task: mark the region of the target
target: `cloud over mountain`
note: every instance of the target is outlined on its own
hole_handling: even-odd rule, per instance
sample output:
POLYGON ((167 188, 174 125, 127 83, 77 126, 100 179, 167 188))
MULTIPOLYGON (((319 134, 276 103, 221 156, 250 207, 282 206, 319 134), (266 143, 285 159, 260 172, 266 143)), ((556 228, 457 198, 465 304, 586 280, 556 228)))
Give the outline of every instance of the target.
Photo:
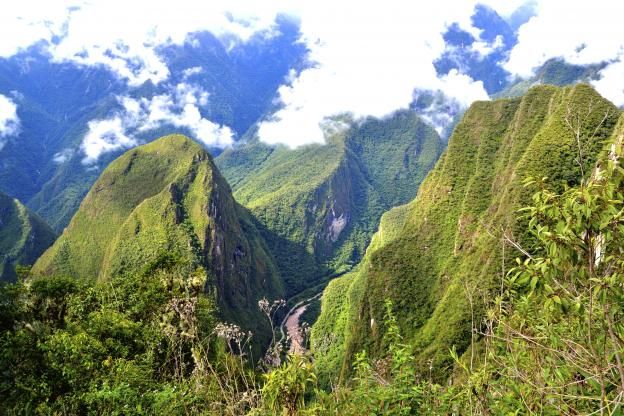
POLYGON ((553 57, 563 58, 568 63, 579 65, 606 62, 607 66, 600 72, 601 79, 593 83, 600 93, 618 105, 624 105, 624 35, 621 21, 624 14, 624 3, 610 0, 597 0, 590 3, 583 1, 551 1, 542 0, 537 4, 536 15, 519 28, 518 42, 511 52, 509 61, 504 65, 507 70, 520 76, 531 76, 535 69, 553 57))
POLYGON ((140 143, 139 134, 146 131, 155 130, 165 125, 169 125, 190 130, 195 138, 209 146, 222 148, 232 143, 234 133, 226 126, 220 126, 203 117, 200 112, 200 108, 208 104, 208 93, 196 85, 182 83, 170 88, 170 92, 147 98, 134 98, 127 96, 117 97, 121 108, 112 116, 108 118, 89 122, 89 130, 82 143, 81 148, 85 155, 83 164, 94 164, 103 153, 134 147, 140 143))
POLYGON ((17 105, 9 98, 1 94, 0 95, 0 150, 6 143, 6 139, 19 133, 20 127, 20 121, 17 114, 17 105))
POLYGON ((482 84, 455 70, 441 77, 437 75, 433 63, 445 49, 443 33, 451 23, 456 22, 468 30, 479 31, 472 27, 470 19, 475 6, 474 2, 444 1, 423 5, 396 0, 392 0, 381 4, 374 2, 359 2, 355 5, 349 2, 319 1, 307 4, 300 9, 302 38, 310 49, 310 60, 315 64, 291 79, 279 91, 279 102, 282 106, 271 119, 261 124, 259 131, 260 138, 267 143, 283 143, 293 146, 314 142, 321 143, 325 141, 320 125, 324 118, 349 112, 356 117, 372 116, 381 117, 408 106, 412 100, 414 88, 423 88, 441 91, 466 105, 475 100, 488 98, 482 84))
MULTIPOLYGON (((206 30, 219 38, 228 49, 257 35, 270 39, 277 32, 276 18, 285 15, 294 16, 300 23, 301 42, 309 50, 308 67, 295 68, 279 89, 273 113, 260 124, 258 134, 266 143, 283 143, 293 147, 308 143, 324 143, 323 120, 347 112, 356 118, 368 116, 383 117, 412 103, 415 91, 428 91, 462 107, 503 89, 509 75, 531 76, 536 68, 552 57, 561 57, 573 64, 607 62, 594 83, 600 92, 618 104, 624 104, 623 73, 624 37, 617 34, 624 6, 615 1, 601 0, 588 4, 579 0, 441 0, 424 4, 394 0, 383 2, 276 0, 259 2, 251 0, 211 1, 180 0, 173 5, 163 0, 144 1, 94 0, 48 1, 25 0, 5 5, 0 21, 0 56, 9 57, 35 44, 55 61, 107 68, 133 88, 148 82, 159 86, 187 80, 202 71, 201 67, 189 67, 175 78, 162 51, 168 46, 196 42, 195 34, 206 30), (491 9, 499 22, 503 22, 513 36, 500 36, 474 21, 477 5, 486 5, 485 19, 491 9), (469 44, 452 45, 445 36, 451 28, 472 38, 469 44), (440 72, 440 57, 449 63, 440 72)), ((88 160, 96 160, 102 152, 135 146, 139 123, 164 123, 186 127, 208 144, 226 145, 233 139, 227 129, 201 116, 199 103, 188 103, 180 107, 173 91, 167 102, 155 97, 125 99, 129 107, 111 118, 91 121, 83 146, 88 160)))
POLYGON ((266 31, 269 36, 279 10, 288 10, 280 1, 273 1, 269 7, 250 0, 200 2, 192 0, 179 0, 174 5, 166 1, 76 0, 66 1, 54 0, 43 2, 36 0, 26 0, 4 5, 0 23, 0 33, 4 39, 0 43, 0 56, 7 57, 38 42, 49 52, 54 60, 74 62, 83 65, 103 65, 127 80, 132 85, 139 85, 148 80, 158 84, 169 77, 169 69, 158 53, 157 48, 167 45, 185 43, 189 34, 207 30, 218 36, 233 35, 243 42, 259 31, 266 31))
MULTIPOLYGON (((414 88, 426 88, 441 91, 464 103, 487 97, 482 84, 456 71, 438 77, 432 63, 444 49, 442 34, 450 23, 458 21, 462 28, 478 33, 469 20, 477 1, 446 0, 422 7, 394 0, 382 5, 372 2, 314 2, 274 0, 260 3, 249 0, 200 2, 181 0, 173 7, 166 1, 94 1, 74 0, 70 3, 58 1, 45 2, 40 8, 33 0, 9 7, 0 22, 20 33, 17 37, 6 36, 0 51, 0 56, 9 56, 37 42, 56 60, 107 67, 133 87, 148 81, 158 84, 169 80, 171 70, 159 52, 163 46, 193 41, 191 33, 209 31, 228 42, 243 41, 258 33, 272 37, 276 16, 286 14, 297 16, 301 22, 302 41, 309 48, 312 67, 289 79, 280 89, 278 100, 282 108, 260 128, 260 137, 270 143, 284 142, 292 146, 310 142, 323 142, 323 136, 318 124, 325 118, 347 112, 357 116, 383 116, 409 105, 414 88)), ((108 122, 92 121, 91 132, 106 127, 104 137, 120 137, 106 145, 90 136, 91 149, 113 149, 120 143, 132 144, 116 128, 125 124, 123 119, 108 122)), ((512 12, 521 2, 489 1, 505 12, 512 12)), ((189 112, 184 114, 188 123, 200 124, 197 114, 189 112)), ((209 128, 204 122, 203 131, 209 128)))

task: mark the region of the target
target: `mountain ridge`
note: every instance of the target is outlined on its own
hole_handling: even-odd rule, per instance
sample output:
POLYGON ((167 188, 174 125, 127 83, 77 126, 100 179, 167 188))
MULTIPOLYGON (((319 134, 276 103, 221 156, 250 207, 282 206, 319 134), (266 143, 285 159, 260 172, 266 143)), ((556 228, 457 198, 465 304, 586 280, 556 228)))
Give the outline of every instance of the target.
MULTIPOLYGON (((443 143, 435 131, 411 111, 403 111, 383 120, 371 119, 328 133, 326 143, 322 145, 308 145, 293 150, 285 147, 271 147, 253 138, 244 146, 226 151, 215 160, 233 188, 236 200, 251 210, 263 229, 274 236, 266 238, 276 257, 290 293, 295 293, 313 285, 329 275, 345 272, 359 261, 382 213, 393 206, 408 201, 416 192, 418 185, 442 151, 443 143)), ((353 123, 347 119, 336 123, 353 123)))
MULTIPOLYGON (((614 127, 621 112, 584 83, 572 87, 560 88, 549 86, 533 87, 523 98, 474 103, 454 131, 446 151, 421 186, 417 197, 400 211, 390 238, 383 245, 378 243, 389 218, 382 220, 381 230, 371 244, 364 259, 355 272, 340 278, 327 287, 320 319, 312 330, 312 345, 318 352, 320 366, 328 369, 324 375, 326 382, 339 374, 347 376, 355 352, 364 349, 374 356, 384 349, 383 304, 385 298, 392 299, 402 331, 412 347, 423 373, 433 372, 436 377, 446 377, 453 361, 447 351, 454 346, 462 354, 470 340, 471 311, 465 291, 485 294, 499 285, 501 264, 510 264, 519 253, 507 246, 505 257, 501 257, 501 244, 507 244, 506 239, 516 240, 522 245, 530 243, 525 224, 516 220, 516 210, 530 200, 530 191, 522 187, 524 178, 548 176, 555 189, 577 184, 582 170, 575 161, 576 144, 563 119, 568 111, 587 112, 588 107, 592 110, 581 127, 585 158, 582 165, 591 166, 614 127), (344 342, 337 346, 327 341, 336 332, 344 342)), ((478 316, 483 310, 474 305, 472 312, 478 316)))

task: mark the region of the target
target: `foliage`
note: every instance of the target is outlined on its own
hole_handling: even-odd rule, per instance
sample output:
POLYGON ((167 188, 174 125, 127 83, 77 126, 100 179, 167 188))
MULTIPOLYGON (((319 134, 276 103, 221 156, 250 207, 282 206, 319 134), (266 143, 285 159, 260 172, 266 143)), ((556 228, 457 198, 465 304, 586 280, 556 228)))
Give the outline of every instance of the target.
POLYGON ((224 346, 231 345, 232 338, 218 329, 215 298, 205 294, 206 275, 200 268, 192 273, 180 259, 170 258, 154 262, 141 273, 116 277, 108 281, 92 282, 63 277, 31 278, 0 288, 3 317, 0 335, 0 397, 4 414, 138 414, 239 414, 253 404, 257 384, 247 365, 250 350, 243 345, 236 351, 225 352, 224 346))
POLYGON ((321 308, 319 299, 316 299, 311 302, 307 304, 306 308, 299 318, 300 323, 304 323, 311 327, 318 318, 321 308))
POLYGON ((455 399, 454 389, 449 389, 433 383, 428 379, 420 376, 409 346, 402 337, 391 301, 385 300, 385 316, 383 324, 386 329, 385 341, 388 347, 384 356, 372 360, 364 350, 355 355, 353 377, 348 381, 336 386, 330 391, 316 391, 315 400, 308 405, 306 410, 318 415, 362 415, 402 415, 425 414, 449 414, 460 408, 459 404, 455 399))
POLYGON ((473 333, 479 333, 483 338, 479 341, 473 336, 469 356, 460 356, 454 348, 451 354, 458 367, 452 385, 444 388, 429 384, 428 389, 438 389, 441 399, 431 411, 437 414, 448 414, 450 409, 456 414, 621 414, 624 394, 624 374, 621 355, 624 332, 622 325, 623 298, 621 279, 624 268, 622 249, 624 234, 622 219, 624 192, 624 170, 621 166, 623 148, 622 119, 608 153, 603 156, 591 175, 576 186, 555 191, 542 180, 527 180, 526 187, 540 189, 532 197, 532 205, 521 210, 534 240, 530 249, 522 249, 523 255, 507 273, 497 296, 488 302, 489 308, 481 323, 473 326, 473 333))
POLYGON ((294 355, 289 357, 288 361, 280 367, 273 370, 265 375, 265 383, 262 389, 262 398, 264 406, 272 414, 297 415, 299 410, 305 407, 305 394, 310 391, 310 388, 316 384, 316 377, 313 371, 313 366, 309 359, 303 355, 294 355))
POLYGON ((560 194, 543 187, 533 198, 533 205, 523 211, 529 219, 529 227, 537 242, 535 249, 509 273, 509 289, 499 302, 500 314, 493 314, 495 330, 489 337, 489 360, 485 369, 495 381, 482 387, 482 394, 488 398, 487 406, 509 411, 512 406, 522 406, 527 412, 547 414, 592 413, 621 414, 624 397, 624 370, 622 358, 624 295, 622 291, 624 230, 622 219, 624 195, 624 170, 621 166, 623 136, 621 131, 608 156, 603 159, 589 180, 560 194))
MULTIPOLYGON (((10 299, 14 312, 11 321, 2 327, 2 382, 1 395, 6 413, 29 409, 33 412, 85 413, 86 408, 107 413, 114 404, 118 414, 124 403, 140 406, 139 391, 154 385, 156 371, 167 372, 174 364, 166 355, 156 356, 153 348, 163 341, 157 316, 152 315, 152 311, 162 312, 167 301, 182 293, 176 291, 164 292, 162 282, 149 276, 137 276, 137 280, 152 287, 163 295, 158 303, 152 297, 150 309, 144 309, 131 301, 133 297, 141 297, 147 293, 139 291, 121 291, 129 288, 125 279, 94 286, 82 284, 72 278, 56 277, 24 281, 3 288, 3 299, 10 299), (112 292, 109 283, 119 284, 112 292)), ((164 343, 160 347, 170 349, 164 343)))

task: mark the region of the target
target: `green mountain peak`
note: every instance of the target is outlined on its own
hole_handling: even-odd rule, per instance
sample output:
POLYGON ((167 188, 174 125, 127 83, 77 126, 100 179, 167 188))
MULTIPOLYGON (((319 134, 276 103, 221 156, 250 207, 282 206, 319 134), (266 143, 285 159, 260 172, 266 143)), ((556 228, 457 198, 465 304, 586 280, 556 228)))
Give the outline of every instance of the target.
POLYGON ((0 281, 14 280, 16 276, 15 271, 15 265, 32 265, 36 260, 54 241, 56 236, 52 229, 38 216, 30 211, 16 199, 10 197, 0 191, 0 281))
POLYGON ((258 299, 264 295, 274 298, 281 294, 281 282, 271 257, 245 209, 234 201, 229 187, 214 165, 211 156, 198 144, 182 135, 171 135, 128 151, 105 169, 91 189, 68 226, 58 240, 34 265, 33 274, 61 274, 90 279, 105 279, 115 276, 138 273, 151 263, 164 256, 174 256, 190 269, 204 269, 208 277, 206 290, 214 290, 223 316, 250 329, 263 325, 256 304, 258 299))

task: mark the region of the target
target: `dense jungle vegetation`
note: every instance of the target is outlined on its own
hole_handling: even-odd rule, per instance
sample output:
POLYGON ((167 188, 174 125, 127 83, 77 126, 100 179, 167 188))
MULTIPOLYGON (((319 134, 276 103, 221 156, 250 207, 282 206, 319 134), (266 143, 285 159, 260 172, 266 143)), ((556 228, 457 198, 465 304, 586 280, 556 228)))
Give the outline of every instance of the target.
MULTIPOLYGON (((332 281, 323 293, 319 315, 310 332, 302 326, 306 352, 292 356, 278 334, 286 305, 279 267, 265 239, 268 232, 235 198, 206 151, 183 136, 169 136, 127 152, 105 170, 62 235, 32 268, 16 267, 17 281, 0 286, 0 399, 2 414, 230 415, 495 414, 621 414, 624 397, 624 167, 624 115, 585 84, 567 88, 537 87, 522 98, 475 103, 455 130, 448 147, 413 201, 385 213, 361 263, 351 272, 332 281), (129 193, 137 183, 145 183, 140 192, 129 193)), ((303 320, 314 321, 320 304, 313 303, 303 320)))

